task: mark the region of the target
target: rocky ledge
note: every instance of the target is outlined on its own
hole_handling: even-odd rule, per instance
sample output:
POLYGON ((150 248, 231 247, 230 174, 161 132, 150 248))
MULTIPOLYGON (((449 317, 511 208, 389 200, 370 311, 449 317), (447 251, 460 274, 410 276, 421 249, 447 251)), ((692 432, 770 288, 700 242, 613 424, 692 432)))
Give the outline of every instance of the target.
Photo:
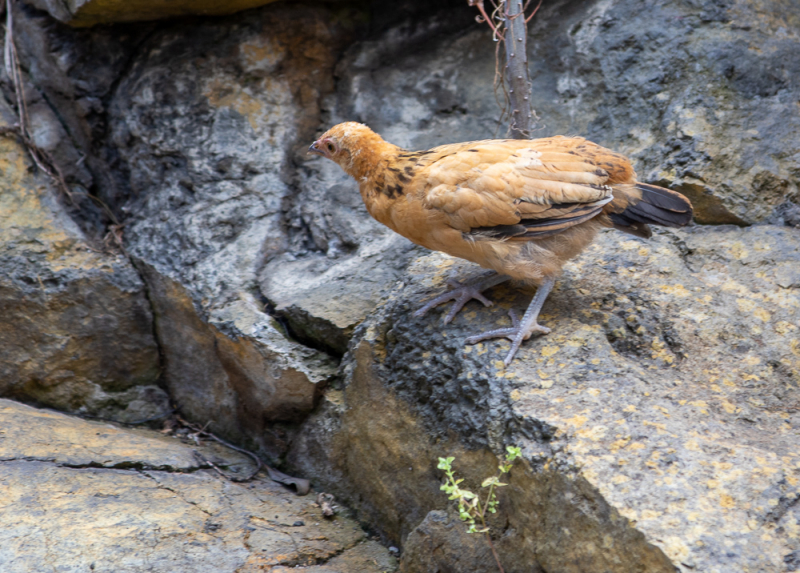
POLYGON ((720 227, 661 232, 648 242, 610 231, 570 265, 545 307, 542 322, 554 332, 527 342, 508 369, 501 368, 507 341, 464 346, 467 334, 508 323, 507 309, 524 310, 530 293, 499 286, 489 292, 498 304, 488 309, 473 301, 448 327, 441 324, 440 312, 418 319, 410 314, 425 298, 442 290, 445 278, 471 270, 464 264, 437 254, 417 258, 395 290, 356 331, 345 361, 345 388, 327 392, 323 408, 308 421, 288 454, 293 467, 328 488, 343 484, 347 500, 392 539, 407 539, 404 571, 432 571, 430 547, 442 547, 452 528, 434 527, 446 505, 436 458, 455 455, 454 465, 473 488, 492 473, 506 444, 521 446, 526 462, 511 470, 510 487, 501 490, 501 514, 492 525, 506 571, 529 571, 532 562, 546 571, 778 571, 800 555, 798 490, 800 417, 800 237, 794 229, 767 226, 750 228, 720 227))
POLYGON ((194 573, 198 571, 245 572, 290 570, 312 573, 382 573, 396 570, 395 560, 383 546, 369 538, 355 521, 340 515, 325 519, 312 496, 299 497, 274 482, 257 479, 248 483, 235 483, 220 477, 207 461, 239 477, 251 473, 253 461, 237 452, 203 443, 190 443, 152 431, 124 429, 107 423, 90 422, 0 399, 0 473, 4 502, 0 508, 0 570, 7 573, 26 573, 40 570, 114 572, 164 571, 194 573))

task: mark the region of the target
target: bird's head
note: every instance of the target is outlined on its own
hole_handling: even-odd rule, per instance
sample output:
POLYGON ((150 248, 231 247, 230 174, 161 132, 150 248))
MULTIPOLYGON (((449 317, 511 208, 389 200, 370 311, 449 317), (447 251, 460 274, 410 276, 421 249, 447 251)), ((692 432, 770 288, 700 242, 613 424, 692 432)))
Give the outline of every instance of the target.
POLYGON ((396 148, 386 142, 377 134, 365 125, 355 122, 344 122, 333 127, 326 132, 309 147, 308 153, 321 155, 335 162, 349 174, 358 180, 371 170, 371 166, 375 163, 375 155, 380 153, 388 147, 396 148))

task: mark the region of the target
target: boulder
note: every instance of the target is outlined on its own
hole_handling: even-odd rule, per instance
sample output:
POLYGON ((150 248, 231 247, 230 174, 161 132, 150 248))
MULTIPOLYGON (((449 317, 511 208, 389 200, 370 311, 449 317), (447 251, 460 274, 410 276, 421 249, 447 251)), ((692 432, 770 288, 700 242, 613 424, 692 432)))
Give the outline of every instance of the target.
MULTIPOLYGON (((499 340, 464 346, 465 336, 509 323, 508 308, 523 312, 530 294, 502 285, 488 292, 498 304, 488 309, 472 301, 448 327, 441 324, 443 310, 415 319, 410 312, 444 287, 445 278, 470 272, 470 266, 436 253, 416 260, 401 284, 356 331, 345 361, 345 388, 330 394, 293 443, 288 458, 296 470, 345 496, 366 520, 378 524, 395 543, 429 536, 436 519, 425 514, 447 507, 446 496, 438 490, 437 457, 455 456, 454 468, 474 488, 493 472, 506 444, 520 445, 526 459, 511 471, 509 486, 500 490, 501 515, 491 523, 507 571, 524 571, 531 562, 548 571, 662 571, 725 570, 778 571, 800 548, 797 498, 800 385, 800 236, 791 228, 765 226, 748 228, 722 227, 659 232, 647 242, 610 230, 570 265, 546 304, 540 321, 554 332, 526 342, 508 369, 501 367, 509 343, 499 340)), ((406 545, 408 563, 426 563, 429 544, 406 545)), ((433 570, 407 565, 405 571, 433 570)))
POLYGON ((200 317, 187 290, 178 283, 160 274, 142 261, 138 261, 138 266, 146 280, 154 310, 156 332, 164 358, 164 376, 172 398, 184 414, 237 441, 247 441, 271 456, 279 456, 285 446, 270 428, 276 422, 296 422, 305 418, 316 406, 324 386, 336 373, 336 364, 329 356, 288 339, 280 325, 247 297, 229 304, 204 320, 200 317))
MULTIPOLYGON (((282 204, 294 189, 291 167, 297 139, 312 133, 319 121, 319 95, 332 88, 332 65, 352 34, 359 13, 351 8, 302 7, 283 5, 242 16, 196 22, 177 22, 160 29, 148 24, 73 30, 26 6, 14 4, 13 20, 33 138, 60 166, 75 197, 85 197, 89 188, 97 199, 78 203, 71 211, 87 234, 102 236, 105 225, 121 220, 117 230, 128 254, 147 285, 147 295, 156 319, 154 329, 163 361, 163 381, 176 403, 186 414, 233 439, 261 446, 273 438, 263 438, 267 422, 297 423, 314 407, 321 387, 332 378, 337 364, 327 354, 294 342, 285 327, 272 318, 256 283, 265 258, 281 251, 288 240, 282 220, 282 204)), ((275 456, 282 446, 276 445, 261 451, 275 456)))
POLYGON ((177 1, 151 0, 141 0, 118 2, 103 0, 69 0, 65 2, 59 2, 55 0, 25 0, 29 4, 47 12, 56 19, 75 27, 85 27, 123 22, 134 22, 156 20, 186 16, 193 16, 227 15, 271 3, 276 0, 235 0, 231 1, 209 0, 183 0, 177 1))
POLYGON ((156 316, 156 331, 164 353, 166 385, 181 408, 196 421, 213 421, 212 428, 235 440, 250 440, 272 455, 280 451, 263 436, 268 422, 299 422, 314 408, 321 387, 335 375, 336 363, 326 353, 298 344, 268 312, 267 302, 258 291, 257 279, 265 258, 283 252, 288 239, 283 219, 283 204, 295 190, 290 173, 296 147, 311 135, 319 121, 319 98, 332 88, 332 67, 352 28, 344 11, 337 20, 330 8, 283 5, 224 20, 175 25, 153 34, 135 55, 109 103, 110 144, 125 177, 119 179, 121 212, 127 217, 126 246, 146 280, 156 316))
MULTIPOLYGON (((169 410, 168 397, 159 384, 160 358, 153 332, 153 318, 143 282, 127 258, 119 254, 105 254, 89 241, 69 216, 50 180, 42 173, 30 173, 34 166, 25 149, 12 135, 0 139, 0 246, 0 303, 3 319, 0 323, 0 395, 69 411, 127 421, 134 421, 164 414, 169 410)), ((7 126, 14 120, 10 109, 0 101, 0 114, 7 126)))
POLYGON ((403 275, 406 265, 422 251, 399 235, 382 232, 383 239, 367 242, 352 255, 341 260, 335 258, 316 256, 298 258, 291 254, 275 257, 260 274, 262 294, 272 303, 275 314, 285 319, 299 339, 313 346, 321 346, 338 355, 344 354, 354 330, 392 290, 403 275))
POLYGON ((7 573, 24 573, 48 567, 58 570, 136 572, 143 570, 174 573, 210 570, 223 572, 296 571, 343 573, 376 573, 396 570, 396 564, 386 548, 369 539, 357 524, 341 514, 325 520, 312 497, 299 497, 276 483, 259 479, 246 483, 236 483, 220 477, 204 459, 232 474, 249 475, 253 463, 240 453, 200 442, 192 444, 151 431, 123 429, 104 423, 90 422, 0 399, 0 476, 6 501, 0 509, 0 568, 7 573))

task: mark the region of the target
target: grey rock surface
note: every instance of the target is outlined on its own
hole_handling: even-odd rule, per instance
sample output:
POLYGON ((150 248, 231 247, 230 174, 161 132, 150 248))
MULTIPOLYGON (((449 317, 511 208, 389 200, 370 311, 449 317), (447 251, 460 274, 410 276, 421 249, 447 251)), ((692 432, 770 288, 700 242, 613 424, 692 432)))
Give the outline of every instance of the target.
POLYGON ((517 539, 506 555, 510 563, 536 562, 545 570, 669 571, 674 570, 778 571, 798 547, 797 468, 800 298, 795 269, 800 268, 800 235, 792 228, 764 226, 745 229, 726 227, 660 232, 649 243, 610 231, 570 265, 543 309, 542 322, 554 332, 527 342, 508 369, 501 368, 508 342, 498 340, 465 347, 465 336, 508 323, 507 310, 526 306, 529 295, 508 287, 497 287, 489 293, 498 304, 488 309, 473 301, 448 327, 441 324, 441 311, 416 319, 409 312, 444 287, 444 279, 470 269, 438 253, 416 260, 402 284, 356 331, 346 363, 346 389, 327 398, 295 442, 289 458, 299 471, 323 484, 347 483, 346 497, 367 519, 382 524, 390 538, 405 541, 431 508, 444 508, 446 498, 438 489, 437 457, 456 456, 455 466, 473 485, 494 472, 495 456, 507 443, 522 446, 528 465, 514 470, 500 500, 505 513, 495 525, 497 536, 512 535, 517 539))
POLYGON ((290 254, 274 258, 261 272, 261 291, 273 305, 278 316, 285 317, 295 335, 313 345, 323 345, 339 355, 345 352, 354 328, 364 320, 393 288, 403 275, 407 264, 422 251, 399 235, 384 233, 382 239, 368 242, 351 256, 336 258, 317 256, 297 258, 290 254))
MULTIPOLYGON (((13 18, 13 39, 20 62, 20 70, 33 140, 52 157, 70 188, 73 196, 70 212, 89 238, 99 242, 106 233, 108 224, 116 223, 97 202, 89 199, 88 193, 92 193, 121 218, 118 209, 121 199, 113 169, 116 158, 104 143, 108 132, 107 109, 112 91, 140 44, 152 31, 153 25, 128 26, 123 29, 103 27, 90 31, 73 29, 55 22, 48 14, 34 9, 23 3, 11 3, 13 18)), ((8 102, 17 102, 12 82, 2 81, 0 86, 8 102)), ((4 40, 8 33, 3 29, 4 40)))
POLYGON ((335 365, 326 354, 293 342, 267 312, 256 281, 266 256, 282 252, 286 243, 281 206, 294 189, 290 174, 296 146, 317 127, 321 94, 332 87, 331 73, 336 56, 351 32, 347 11, 285 5, 225 20, 170 27, 153 34, 141 48, 117 86, 109 106, 110 142, 121 173, 119 184, 128 199, 120 209, 127 214, 126 245, 148 283, 166 364, 165 379, 172 395, 195 420, 212 420, 216 429, 230 436, 262 443, 264 425, 271 421, 298 421, 314 407, 320 389, 334 373, 335 365))
POLYGON ((298 571, 341 573, 383 573, 397 569, 387 549, 368 539, 357 523, 341 515, 326 520, 310 496, 300 498, 273 482, 260 480, 239 484, 222 479, 199 458, 209 459, 229 473, 250 474, 252 463, 245 455, 200 443, 188 443, 150 431, 123 429, 24 406, 7 400, 0 400, 0 481, 3 485, 5 502, 0 509, 0 568, 7 573, 27 573, 45 568, 66 571, 133 572, 192 572, 214 570, 223 572, 298 571))

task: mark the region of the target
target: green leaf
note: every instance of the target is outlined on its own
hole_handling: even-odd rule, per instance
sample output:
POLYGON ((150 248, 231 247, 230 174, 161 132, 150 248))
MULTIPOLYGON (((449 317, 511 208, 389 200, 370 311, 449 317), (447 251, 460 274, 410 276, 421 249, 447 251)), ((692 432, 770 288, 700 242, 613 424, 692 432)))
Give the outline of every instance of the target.
POLYGON ((493 476, 486 479, 482 482, 481 487, 488 487, 492 485, 496 485, 499 481, 498 477, 494 476, 493 476))

